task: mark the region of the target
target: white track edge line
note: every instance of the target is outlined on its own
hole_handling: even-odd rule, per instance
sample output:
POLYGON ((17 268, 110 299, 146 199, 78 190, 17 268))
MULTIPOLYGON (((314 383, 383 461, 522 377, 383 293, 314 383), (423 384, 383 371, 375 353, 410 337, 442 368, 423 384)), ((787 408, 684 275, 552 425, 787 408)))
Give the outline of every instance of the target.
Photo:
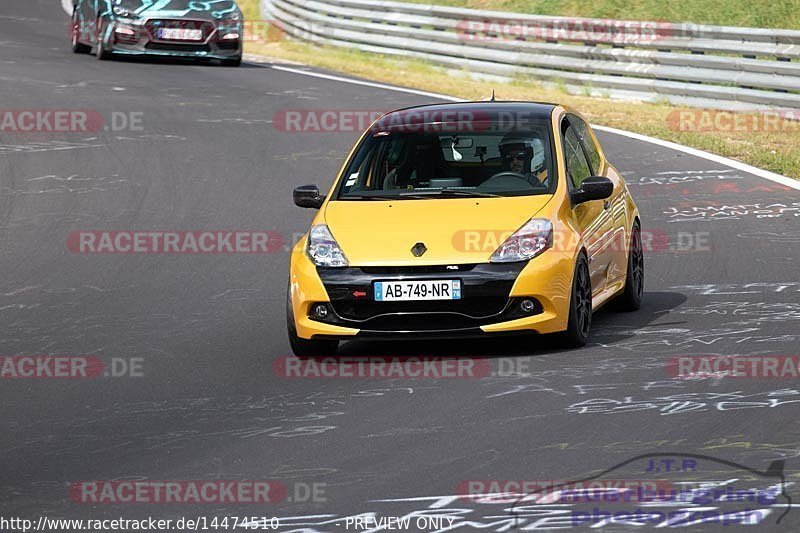
MULTIPOLYGON (((800 180, 795 179, 752 166, 735 160, 676 143, 606 126, 592 125, 593 129, 626 137, 678 151, 727 166, 780 184, 800 191, 800 180)), ((454 102, 463 102, 467 100, 448 95, 378 83, 331 75, 300 69, 275 65, 271 65, 273 69, 329 80, 429 97, 454 102)))
POLYGON ((786 186, 800 191, 800 180, 795 179, 762 169, 728 158, 672 142, 606 126, 592 125, 593 129, 619 135, 653 144, 688 154, 697 157, 725 165, 786 186))
POLYGON ((294 68, 275 65, 271 65, 273 69, 295 73, 303 75, 358 85, 400 92, 435 98, 447 101, 456 102, 465 102, 466 100, 443 94, 396 86, 379 83, 353 79, 294 68))
MULTIPOLYGON (((786 186, 800 191, 800 181, 728 158, 685 146, 680 144, 606 126, 592 125, 594 129, 638 140, 685 153, 730 167, 786 186)), ((453 102, 462 102, 466 100, 443 94, 359 80, 288 67, 274 65, 270 68, 307 76, 376 88, 435 98, 453 102)), ((61 0, 62 7, 67 14, 71 14, 72 6, 71 0, 61 0)))

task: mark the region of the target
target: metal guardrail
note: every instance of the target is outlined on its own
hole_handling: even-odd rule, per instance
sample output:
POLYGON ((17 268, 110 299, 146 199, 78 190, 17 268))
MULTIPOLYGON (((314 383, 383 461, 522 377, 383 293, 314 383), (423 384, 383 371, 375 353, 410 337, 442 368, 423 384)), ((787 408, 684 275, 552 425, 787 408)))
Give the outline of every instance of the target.
POLYGON ((451 69, 489 77, 564 84, 568 91, 646 100, 667 100, 676 104, 733 109, 784 108, 800 109, 800 31, 628 21, 543 16, 386 1, 356 0, 262 0, 262 14, 294 38, 316 43, 348 47, 390 55, 420 58, 451 69))

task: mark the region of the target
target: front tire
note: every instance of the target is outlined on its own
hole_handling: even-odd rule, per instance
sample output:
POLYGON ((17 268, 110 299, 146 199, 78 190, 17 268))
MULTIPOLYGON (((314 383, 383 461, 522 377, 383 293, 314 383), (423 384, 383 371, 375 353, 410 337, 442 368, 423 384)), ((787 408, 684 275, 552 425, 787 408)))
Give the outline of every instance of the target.
POLYGON ((74 8, 73 11, 71 25, 72 23, 71 42, 71 46, 73 53, 79 54, 90 53, 91 51, 91 47, 80 42, 79 37, 81 31, 77 8, 74 8))
POLYGON ((623 291, 620 295, 617 300, 618 307, 620 311, 629 312, 639 310, 641 306, 643 298, 644 278, 644 262, 640 228, 638 222, 635 222, 631 234, 630 248, 628 256, 628 261, 625 286, 623 291))
POLYGON ((573 348, 581 347, 586 344, 591 327, 592 315, 592 293, 588 262, 584 254, 580 254, 574 271, 567 330, 562 333, 561 343, 564 347, 573 348))
POLYGON ((106 27, 99 19, 97 24, 98 30, 97 43, 95 53, 98 60, 109 60, 112 56, 112 52, 108 49, 107 44, 105 41, 105 37, 106 27))
POLYGON ((317 340, 300 338, 297 334, 292 305, 290 292, 287 290, 287 308, 286 312, 287 322, 287 332, 291 349, 294 355, 300 357, 311 357, 318 356, 335 355, 339 344, 338 340, 317 340))
POLYGON ((229 58, 221 60, 221 65, 231 67, 237 67, 241 66, 242 62, 242 56, 238 56, 233 58, 229 58))

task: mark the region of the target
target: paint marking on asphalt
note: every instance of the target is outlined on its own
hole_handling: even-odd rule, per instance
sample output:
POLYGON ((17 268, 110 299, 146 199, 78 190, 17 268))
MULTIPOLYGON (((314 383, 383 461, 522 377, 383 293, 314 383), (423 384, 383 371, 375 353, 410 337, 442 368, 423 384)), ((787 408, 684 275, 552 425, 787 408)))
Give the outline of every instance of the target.
MULTIPOLYGON (((596 125, 591 125, 595 130, 602 131, 657 145, 721 164, 780 184, 800 191, 800 181, 746 164, 738 161, 675 143, 619 129, 596 125)), ((346 83, 423 96, 454 102, 466 102, 466 100, 447 95, 385 84, 354 79, 331 75, 295 68, 273 65, 270 68, 282 71, 313 77, 346 83)))
MULTIPOLYGON (((715 162, 795 189, 800 191, 800 181, 727 158, 675 143, 619 129, 595 125, 591 125, 596 130, 623 136, 685 153, 700 158, 715 162)), ((454 102, 462 102, 466 100, 443 94, 354 79, 331 75, 295 68, 273 65, 270 68, 282 71, 313 77, 346 83, 428 97, 454 102)), ((71 14, 72 5, 70 0, 61 0, 64 11, 71 14)))
POLYGON ((592 125, 593 129, 619 135, 653 144, 667 148, 683 152, 696 157, 701 158, 728 166, 789 187, 795 189, 800 190, 800 180, 796 180, 789 177, 758 168, 735 160, 720 156, 672 142, 614 128, 596 125, 592 125))

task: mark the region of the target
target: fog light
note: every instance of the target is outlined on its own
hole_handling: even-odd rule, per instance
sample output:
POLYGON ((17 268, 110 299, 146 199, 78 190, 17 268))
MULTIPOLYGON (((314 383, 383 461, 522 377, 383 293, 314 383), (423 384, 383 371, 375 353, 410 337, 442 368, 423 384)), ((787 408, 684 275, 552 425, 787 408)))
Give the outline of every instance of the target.
POLYGON ((225 40, 235 40, 240 38, 240 34, 235 32, 231 33, 229 33, 223 36, 222 39, 225 40))
POLYGON ((521 310, 525 313, 531 313, 535 311, 536 310, 536 306, 535 302, 529 299, 525 299, 521 301, 520 306, 521 310))
POLYGON ((324 304, 320 303, 314 305, 312 309, 313 316, 319 319, 323 319, 327 317, 328 313, 328 307, 324 304))
POLYGON ((127 28, 123 27, 116 27, 115 30, 116 33, 122 35, 127 36, 131 36, 131 37, 135 35, 135 31, 132 29, 127 28))

